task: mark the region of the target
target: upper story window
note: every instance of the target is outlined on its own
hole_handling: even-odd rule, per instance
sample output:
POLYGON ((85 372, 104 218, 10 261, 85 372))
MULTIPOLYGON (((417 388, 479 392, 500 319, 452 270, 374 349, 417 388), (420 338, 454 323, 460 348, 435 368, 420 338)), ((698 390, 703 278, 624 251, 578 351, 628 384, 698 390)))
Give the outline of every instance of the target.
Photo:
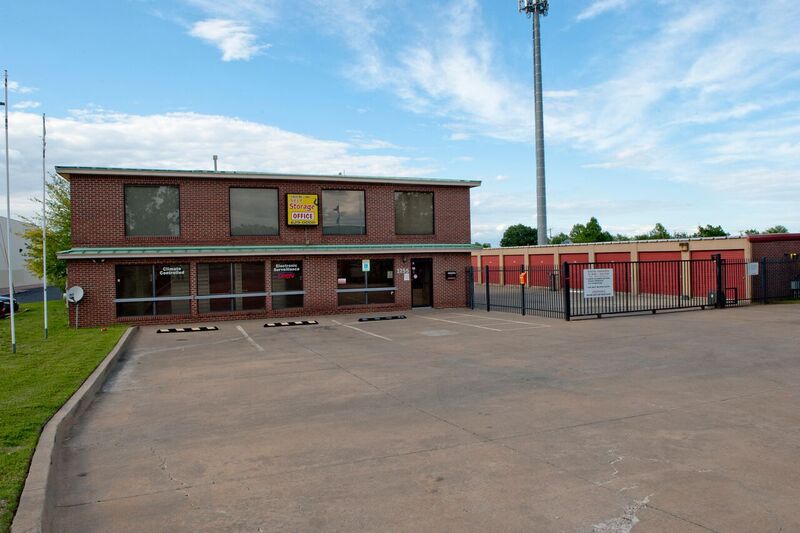
POLYGON ((365 216, 365 191, 341 190, 322 190, 322 213, 323 235, 362 235, 366 233, 365 216))
POLYGON ((124 190, 125 216, 125 231, 127 236, 180 236, 180 213, 179 186, 155 186, 125 185, 124 190))
POLYGON ((256 188, 229 188, 230 208, 230 230, 232 236, 249 236, 278 235, 279 229, 278 189, 256 188))
POLYGON ((432 192, 416 192, 398 191, 394 193, 395 213, 395 234, 400 235, 434 235, 434 200, 432 192))

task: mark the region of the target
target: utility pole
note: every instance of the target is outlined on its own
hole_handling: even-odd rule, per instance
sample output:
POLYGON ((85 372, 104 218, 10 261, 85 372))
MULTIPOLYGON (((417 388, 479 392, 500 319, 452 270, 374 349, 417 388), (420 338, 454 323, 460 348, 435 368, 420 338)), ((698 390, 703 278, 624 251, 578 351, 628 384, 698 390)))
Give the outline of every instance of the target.
POLYGON ((47 223, 46 203, 47 199, 46 184, 46 118, 43 112, 42 117, 42 185, 43 189, 42 210, 42 249, 43 271, 43 300, 44 322, 44 336, 46 340, 48 336, 48 310, 47 287, 47 247, 46 243, 47 235, 46 229, 47 223))
POLYGON ((546 16, 549 8, 548 0, 518 0, 519 11, 525 13, 528 17, 533 19, 533 56, 534 78, 535 114, 536 185, 537 203, 537 221, 538 245, 548 245, 547 230, 546 199, 544 148, 543 119, 540 26, 540 15, 546 16))
POLYGON ((7 244, 8 279, 9 293, 10 321, 12 353, 16 353, 15 312, 14 309, 14 292, 12 262, 11 256, 13 247, 12 245, 10 225, 11 223, 10 196, 9 146, 8 133, 8 109, 9 105, 8 94, 8 73, 6 69, 4 72, 4 100, 2 103, 4 110, 5 148, 5 158, 7 209, 7 222, 6 220, 7 244))

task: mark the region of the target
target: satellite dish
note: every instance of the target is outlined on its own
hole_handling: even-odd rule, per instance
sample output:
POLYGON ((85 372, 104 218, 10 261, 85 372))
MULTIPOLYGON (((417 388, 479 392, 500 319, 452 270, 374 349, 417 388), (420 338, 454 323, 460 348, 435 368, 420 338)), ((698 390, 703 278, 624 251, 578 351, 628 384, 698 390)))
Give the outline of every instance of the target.
POLYGON ((69 302, 77 304, 84 296, 84 290, 79 286, 74 286, 68 290, 66 295, 69 302))

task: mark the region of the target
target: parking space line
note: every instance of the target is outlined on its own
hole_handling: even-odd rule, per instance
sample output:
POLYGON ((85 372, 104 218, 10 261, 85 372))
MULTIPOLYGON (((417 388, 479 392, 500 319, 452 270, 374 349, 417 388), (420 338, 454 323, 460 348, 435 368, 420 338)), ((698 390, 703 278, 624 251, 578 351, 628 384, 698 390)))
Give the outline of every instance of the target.
POLYGON ((236 327, 250 344, 256 348, 259 352, 265 352, 264 348, 254 341, 240 325, 237 325, 236 327))
MULTIPOLYGON (((533 322, 520 321, 500 318, 488 317, 481 317, 480 320, 489 320, 520 324, 531 325, 536 325, 540 327, 551 327, 550 325, 533 322)), ((457 313, 452 314, 458 316, 470 317, 474 317, 474 315, 457 313)))
POLYGON ((373 333, 350 325, 341 323, 336 320, 331 320, 334 324, 355 330, 368 335, 392 342, 390 338, 373 333))
POLYGON ((552 326, 544 325, 539 325, 533 324, 527 327, 519 327, 508 329, 504 329, 500 331, 506 332, 517 331, 531 329, 539 329, 548 328, 552 326))
POLYGON ((484 326, 455 321, 448 320, 439 318, 419 316, 419 318, 444 322, 466 326, 471 327, 488 330, 499 332, 503 331, 501 330, 484 326))

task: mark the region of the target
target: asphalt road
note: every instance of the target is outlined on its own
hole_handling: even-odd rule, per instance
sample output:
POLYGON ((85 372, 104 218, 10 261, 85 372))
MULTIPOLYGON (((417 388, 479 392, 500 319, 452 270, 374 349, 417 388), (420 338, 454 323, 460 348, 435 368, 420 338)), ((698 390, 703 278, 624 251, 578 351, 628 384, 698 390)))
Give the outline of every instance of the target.
POLYGON ((220 331, 157 335, 154 327, 144 327, 109 382, 60 450, 64 463, 57 477, 56 531, 630 531, 799 531, 800 522, 800 306, 776 305, 575 322, 464 310, 408 312, 408 320, 359 323, 356 316, 322 317, 319 325, 264 329, 264 321, 219 322, 220 331))

